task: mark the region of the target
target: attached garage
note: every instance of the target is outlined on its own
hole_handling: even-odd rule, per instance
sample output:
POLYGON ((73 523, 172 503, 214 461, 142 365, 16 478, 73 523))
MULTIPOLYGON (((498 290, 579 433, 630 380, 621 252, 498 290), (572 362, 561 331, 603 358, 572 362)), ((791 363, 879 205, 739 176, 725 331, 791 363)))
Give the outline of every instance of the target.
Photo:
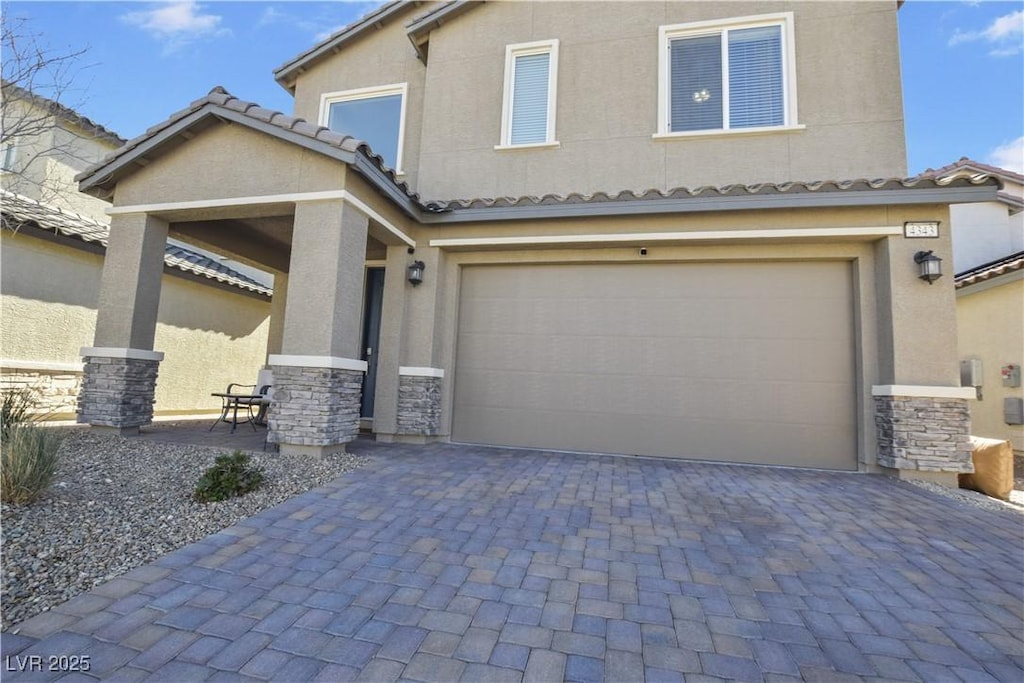
POLYGON ((577 451, 631 454, 851 470, 857 468, 856 392, 852 267, 849 261, 753 262, 518 265, 474 265, 462 267, 454 385, 452 440, 460 442, 577 451))

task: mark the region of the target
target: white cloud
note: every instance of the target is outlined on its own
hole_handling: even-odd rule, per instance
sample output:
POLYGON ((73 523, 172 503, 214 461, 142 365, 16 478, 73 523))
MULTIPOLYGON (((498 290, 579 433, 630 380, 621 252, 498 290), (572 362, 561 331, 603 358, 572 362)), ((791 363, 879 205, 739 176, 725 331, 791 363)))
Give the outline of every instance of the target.
POLYGON ((1024 136, 1015 139, 996 148, 990 152, 986 161, 988 164, 1019 173, 1024 174, 1024 136))
POLYGON ((149 33, 164 44, 165 53, 172 52, 191 42, 205 38, 218 37, 230 34, 230 30, 221 27, 222 16, 202 12, 203 8, 193 0, 180 0, 166 3, 149 10, 130 12, 121 16, 121 21, 129 25, 136 26, 149 33))
POLYGON ((984 29, 965 32, 957 29, 948 41, 949 47, 964 43, 982 41, 992 46, 989 55, 997 57, 1010 56, 1024 52, 1024 10, 1020 10, 998 17, 984 29))

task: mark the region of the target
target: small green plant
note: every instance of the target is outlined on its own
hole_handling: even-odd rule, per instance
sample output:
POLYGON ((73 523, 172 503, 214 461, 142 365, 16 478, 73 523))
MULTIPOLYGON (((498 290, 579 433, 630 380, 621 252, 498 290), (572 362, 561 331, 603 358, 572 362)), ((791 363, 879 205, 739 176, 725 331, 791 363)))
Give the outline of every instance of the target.
POLYGON ((32 502, 49 486, 58 463, 58 451, 64 435, 56 429, 43 427, 35 422, 30 412, 32 404, 31 392, 26 389, 4 392, 0 405, 0 497, 4 502, 22 504, 32 502))
POLYGON ((3 392, 0 402, 0 439, 6 441, 9 431, 30 421, 31 417, 30 412, 32 405, 32 393, 27 387, 3 392))
POLYGON ((242 495, 258 488, 263 483, 263 474, 261 469, 249 465, 250 456, 236 450, 232 455, 224 455, 216 457, 214 466, 206 470, 200 478, 195 489, 194 496, 200 502, 215 502, 242 495))

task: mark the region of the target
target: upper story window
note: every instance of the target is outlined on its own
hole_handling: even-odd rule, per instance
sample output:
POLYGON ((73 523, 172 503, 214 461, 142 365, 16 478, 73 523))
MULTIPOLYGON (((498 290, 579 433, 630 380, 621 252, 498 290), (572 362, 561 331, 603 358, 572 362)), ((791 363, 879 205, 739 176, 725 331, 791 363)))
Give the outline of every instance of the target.
POLYGON ((9 171, 13 171, 17 155, 17 148, 13 145, 7 145, 0 150, 0 170, 9 171))
POLYGON ((558 40, 550 40, 506 46, 506 55, 501 142, 496 148, 551 146, 557 146, 555 135, 555 116, 557 81, 558 40))
POLYGON ((793 49, 792 12, 728 20, 664 26, 659 29, 659 136, 715 132, 746 132, 796 127, 796 97, 793 49))
POLYGON ((382 157, 385 164, 397 173, 402 173, 402 149, 404 132, 407 83, 328 93, 321 95, 320 124, 334 131, 352 136, 369 144, 375 153, 382 157))

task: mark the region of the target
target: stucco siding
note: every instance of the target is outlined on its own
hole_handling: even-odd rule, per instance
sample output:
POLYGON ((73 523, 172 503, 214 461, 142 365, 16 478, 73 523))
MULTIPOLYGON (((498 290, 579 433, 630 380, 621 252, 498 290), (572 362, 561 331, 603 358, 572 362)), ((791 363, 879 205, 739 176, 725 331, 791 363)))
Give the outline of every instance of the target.
POLYGON ((1024 452, 1024 426, 1006 424, 1003 417, 1003 399, 1010 397, 1024 398, 1024 389, 1003 387, 1000 375, 1001 366, 1012 363, 1020 366, 1024 360, 1024 273, 1019 271, 997 281, 982 283, 958 292, 956 307, 959 352, 961 359, 982 359, 983 371, 982 400, 971 401, 971 433, 983 437, 1012 440, 1016 452, 1024 452))
POLYGON ((160 157, 160 163, 147 166, 118 183, 114 205, 119 206, 143 203, 173 202, 334 190, 344 188, 346 165, 341 162, 241 126, 219 124, 203 131, 188 144, 170 150, 160 157))
MULTIPOLYGON (((906 174, 895 3, 596 3, 583 9, 579 3, 488 3, 451 21, 431 34, 422 127, 423 131, 417 189, 423 196, 440 198, 604 191, 812 179, 901 176, 906 174), (657 128, 658 28, 662 25, 789 11, 794 11, 797 92, 801 130, 652 140, 657 128), (560 40, 556 124, 557 149, 494 150, 500 139, 505 45, 554 38, 560 40)), ((334 61, 343 63, 357 58, 343 51, 334 61)))
POLYGON ((298 79, 295 90, 294 115, 314 123, 319 123, 321 94, 407 82, 406 122, 402 152, 403 179, 415 187, 418 169, 424 88, 426 68, 416 57, 415 52, 406 34, 405 24, 421 12, 411 11, 399 19, 347 45, 340 56, 325 60, 313 66, 298 79))
POLYGON ((210 396, 211 392, 223 391, 232 382, 254 384, 259 370, 265 364, 270 307, 267 302, 175 278, 164 276, 154 348, 165 353, 156 387, 156 413, 219 408, 219 399, 210 396))
MULTIPOLYGON (((154 348, 166 354, 158 375, 155 410, 157 414, 216 409, 219 403, 209 393, 223 390, 229 382, 254 382, 258 370, 265 362, 270 306, 266 301, 165 274, 163 278, 154 348)), ((103 255, 29 236, 4 231, 0 251, 0 357, 9 365, 9 361, 75 366, 81 364, 80 348, 93 345, 103 255)), ((37 373, 44 382, 47 373, 24 366, 16 371, 23 380, 26 373, 37 373)), ((80 377, 80 369, 70 373, 80 377)), ((65 416, 74 409, 63 409, 65 416)))

